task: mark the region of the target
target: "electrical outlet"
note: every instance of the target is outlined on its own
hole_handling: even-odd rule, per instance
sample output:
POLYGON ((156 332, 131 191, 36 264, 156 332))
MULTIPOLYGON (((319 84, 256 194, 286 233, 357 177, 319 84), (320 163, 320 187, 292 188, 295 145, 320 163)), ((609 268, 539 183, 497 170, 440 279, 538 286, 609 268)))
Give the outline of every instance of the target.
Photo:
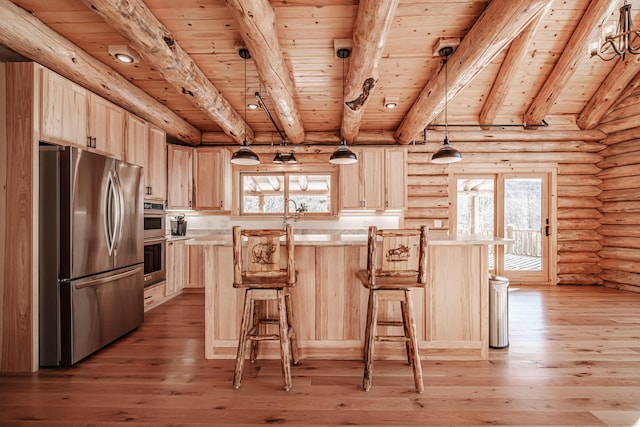
POLYGON ((442 220, 434 220, 434 228, 441 228, 442 226, 442 220))

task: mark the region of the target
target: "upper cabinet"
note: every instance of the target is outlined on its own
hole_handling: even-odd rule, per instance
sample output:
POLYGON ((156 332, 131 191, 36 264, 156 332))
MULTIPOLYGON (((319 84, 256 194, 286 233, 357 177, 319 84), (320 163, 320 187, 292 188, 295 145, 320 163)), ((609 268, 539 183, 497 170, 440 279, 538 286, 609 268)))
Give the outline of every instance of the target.
POLYGON ((89 105, 88 140, 92 149, 97 152, 119 159, 123 158, 125 131, 125 111, 121 108, 110 102, 90 92, 89 93, 89 105))
POLYGON ((88 102, 88 91, 76 84, 47 69, 40 68, 41 76, 40 117, 40 140, 63 145, 72 145, 85 148, 88 144, 87 136, 88 102))
POLYGON ((40 125, 40 140, 65 145, 70 145, 96 152, 120 159, 123 159, 125 113, 123 109, 88 91, 74 83, 45 68, 41 68, 40 125))
POLYGON ((192 209, 192 159, 193 149, 189 147, 167 144, 167 151, 168 173, 167 180, 168 184, 167 197, 167 209, 192 209))
POLYGON ((149 128, 146 121, 130 113, 126 113, 125 130, 125 141, 124 160, 130 163, 146 167, 147 161, 147 152, 149 137, 149 128))
POLYGON ((406 176, 407 152, 406 148, 385 148, 385 165, 384 169, 385 175, 385 209, 404 209, 407 205, 407 183, 406 176))
POLYGON ((358 158, 358 163, 340 166, 341 210, 369 210, 402 209, 406 206, 406 150, 402 148, 381 149, 369 148, 351 148, 358 158))
POLYGON ((383 150, 365 149, 352 149, 358 158, 358 162, 351 165, 341 165, 340 170, 341 209, 346 210, 357 209, 380 210, 385 208, 384 189, 385 182, 384 175, 384 168, 385 154, 383 150))
POLYGON ((195 208, 201 210, 209 210, 230 211, 231 207, 231 191, 232 187, 231 182, 231 165, 230 160, 231 154, 229 150, 225 148, 203 147, 195 148, 194 165, 194 176, 195 186, 194 190, 195 208))
POLYGON ((167 152, 166 135, 163 130, 149 123, 148 128, 148 139, 146 160, 145 167, 145 200, 160 201, 163 203, 167 200, 167 152))

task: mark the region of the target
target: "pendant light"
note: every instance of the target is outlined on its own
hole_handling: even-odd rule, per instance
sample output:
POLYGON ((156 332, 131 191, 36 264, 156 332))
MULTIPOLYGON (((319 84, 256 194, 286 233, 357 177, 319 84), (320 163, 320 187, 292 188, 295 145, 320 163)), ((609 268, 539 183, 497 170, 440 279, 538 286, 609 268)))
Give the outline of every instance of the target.
POLYGON ((246 48, 239 49, 239 56, 245 60, 244 71, 244 139, 243 144, 232 156, 231 163, 238 165, 256 165, 260 163, 259 157, 250 149, 246 136, 247 118, 247 101, 246 97, 247 85, 246 81, 247 79, 247 65, 246 61, 252 57, 246 48))
POLYGON ((439 50, 439 55, 444 58, 443 63, 445 74, 445 138, 442 146, 431 156, 431 163, 442 164, 452 163, 460 161, 462 157, 459 151, 458 151, 450 145, 448 135, 448 120, 447 113, 448 97, 447 64, 447 58, 453 51, 453 47, 444 47, 439 50))
MULTIPOLYGON (((338 149, 331 155, 329 162, 332 164, 346 165, 347 164, 353 164, 357 162, 357 158, 356 154, 351 151, 348 147, 345 139, 343 138, 338 149)), ((351 51, 346 48, 342 48, 337 50, 337 55, 342 61, 342 98, 344 102, 344 60, 350 56, 351 51)))

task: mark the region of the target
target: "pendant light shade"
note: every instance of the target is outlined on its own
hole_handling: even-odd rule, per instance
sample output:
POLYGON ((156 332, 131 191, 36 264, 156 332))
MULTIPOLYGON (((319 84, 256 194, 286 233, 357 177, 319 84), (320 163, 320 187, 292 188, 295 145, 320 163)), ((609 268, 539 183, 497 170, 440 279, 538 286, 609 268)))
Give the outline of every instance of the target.
POLYGON ((248 145, 248 143, 245 138, 243 146, 242 146, 233 154, 231 159, 231 163, 238 165, 256 165, 260 163, 259 157, 252 151, 248 145))
POLYGON ((331 155, 329 162, 333 164, 341 164, 343 165, 357 163, 357 157, 355 153, 354 153, 347 147, 346 140, 342 139, 340 147, 331 155))
POLYGON ((431 163, 440 164, 453 163, 462 160, 462 157, 459 151, 458 151, 453 147, 449 144, 448 136, 445 137, 443 145, 439 148, 437 152, 433 154, 431 159, 431 163))
POLYGON ((443 62, 445 76, 445 105, 444 109, 445 121, 445 137, 442 146, 431 157, 431 163, 440 164, 445 164, 457 162, 463 160, 460 152, 450 145, 448 135, 448 113, 447 109, 448 105, 448 99, 447 62, 447 58, 453 51, 453 47, 444 47, 439 50, 439 56, 444 57, 443 62))
POLYGON ((254 165, 258 165, 260 162, 259 158, 255 152, 250 149, 246 136, 247 105, 246 98, 246 89, 247 85, 246 82, 247 78, 246 61, 252 57, 246 48, 239 49, 239 56, 245 60, 244 64, 244 103, 245 107, 244 114, 244 127, 245 137, 243 141, 243 145, 232 155, 231 162, 232 164, 249 166, 254 165))

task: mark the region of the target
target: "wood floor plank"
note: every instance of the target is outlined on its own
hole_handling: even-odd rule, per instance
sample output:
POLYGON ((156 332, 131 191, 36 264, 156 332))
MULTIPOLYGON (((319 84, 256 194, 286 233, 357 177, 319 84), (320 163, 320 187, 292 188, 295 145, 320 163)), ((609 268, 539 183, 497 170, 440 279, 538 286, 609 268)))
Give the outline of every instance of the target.
POLYGON ((491 351, 488 361, 422 361, 425 393, 415 394, 411 369, 403 360, 376 361, 371 392, 361 390, 363 362, 348 360, 302 360, 300 365, 292 367, 293 389, 286 393, 282 388, 280 360, 259 360, 254 364, 247 362, 242 387, 236 391, 232 386, 234 360, 204 360, 204 295, 189 292, 147 312, 143 326, 75 366, 66 368, 45 368, 31 375, 0 375, 0 426, 115 426, 124 423, 137 426, 183 425, 188 426, 223 425, 382 425, 415 426, 450 425, 520 425, 627 426, 640 425, 640 295, 604 287, 552 287, 522 287, 510 293, 510 347, 491 351))

